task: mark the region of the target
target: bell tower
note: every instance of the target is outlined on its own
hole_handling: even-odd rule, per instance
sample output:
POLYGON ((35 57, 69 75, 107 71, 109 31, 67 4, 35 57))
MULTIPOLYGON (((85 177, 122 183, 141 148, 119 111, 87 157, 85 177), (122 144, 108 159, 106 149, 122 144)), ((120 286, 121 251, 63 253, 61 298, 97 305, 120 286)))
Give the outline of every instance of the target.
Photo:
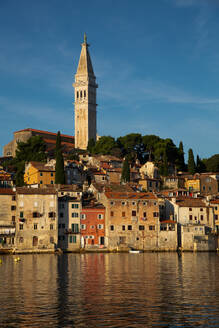
POLYGON ((96 106, 97 108, 96 99, 96 89, 99 87, 96 83, 96 78, 94 74, 91 60, 90 55, 88 49, 89 45, 87 42, 87 38, 85 33, 84 35, 84 41, 81 45, 82 47, 78 66, 77 71, 75 75, 75 82, 73 85, 75 92, 75 104, 74 102, 75 110, 75 148, 83 149, 87 149, 88 141, 93 138, 96 142, 96 106))

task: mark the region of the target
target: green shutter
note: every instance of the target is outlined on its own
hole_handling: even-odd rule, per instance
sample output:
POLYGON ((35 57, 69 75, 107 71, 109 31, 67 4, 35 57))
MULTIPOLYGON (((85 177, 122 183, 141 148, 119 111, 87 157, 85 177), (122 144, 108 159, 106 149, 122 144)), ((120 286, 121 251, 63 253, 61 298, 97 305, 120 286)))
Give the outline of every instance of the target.
POLYGON ((70 243, 72 243, 72 236, 70 236, 69 239, 70 243))
POLYGON ((77 237, 75 236, 73 236, 73 243, 77 243, 76 242, 77 237))

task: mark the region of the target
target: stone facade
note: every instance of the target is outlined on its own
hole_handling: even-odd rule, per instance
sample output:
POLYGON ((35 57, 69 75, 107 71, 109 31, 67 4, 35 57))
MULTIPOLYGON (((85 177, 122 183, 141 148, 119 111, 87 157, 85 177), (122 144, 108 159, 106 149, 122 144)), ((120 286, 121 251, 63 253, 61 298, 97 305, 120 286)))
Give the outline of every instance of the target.
POLYGON ((76 75, 75 76, 75 82, 73 85, 75 92, 75 148, 83 149, 87 149, 88 141, 93 138, 96 142, 96 106, 97 108, 96 99, 96 90, 98 86, 96 83, 96 78, 94 74, 91 60, 90 55, 88 49, 89 46, 86 39, 86 34, 82 46, 81 53, 76 75))
POLYGON ((104 204, 106 208, 106 226, 105 230, 106 240, 106 245, 109 250, 128 250, 130 247, 143 250, 158 250, 159 211, 159 206, 157 197, 151 193, 136 193, 132 192, 128 193, 111 192, 107 192, 104 194, 105 198, 104 204))
POLYGON ((15 252, 52 252, 56 249, 58 240, 57 199, 57 193, 54 188, 48 189, 26 188, 18 188, 17 191, 16 231, 15 252))

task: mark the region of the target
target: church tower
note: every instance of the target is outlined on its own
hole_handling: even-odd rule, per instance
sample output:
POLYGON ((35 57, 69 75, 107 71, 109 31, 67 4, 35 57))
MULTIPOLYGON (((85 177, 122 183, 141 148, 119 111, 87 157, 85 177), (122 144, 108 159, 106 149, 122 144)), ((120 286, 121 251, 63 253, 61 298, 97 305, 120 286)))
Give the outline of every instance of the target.
POLYGON ((97 108, 96 99, 96 90, 98 86, 96 83, 96 78, 94 74, 91 60, 90 55, 88 49, 89 46, 87 42, 86 33, 84 36, 84 41, 81 46, 82 46, 78 67, 75 76, 75 82, 73 85, 75 92, 75 148, 83 149, 87 149, 88 141, 93 138, 96 142, 96 106, 97 108))

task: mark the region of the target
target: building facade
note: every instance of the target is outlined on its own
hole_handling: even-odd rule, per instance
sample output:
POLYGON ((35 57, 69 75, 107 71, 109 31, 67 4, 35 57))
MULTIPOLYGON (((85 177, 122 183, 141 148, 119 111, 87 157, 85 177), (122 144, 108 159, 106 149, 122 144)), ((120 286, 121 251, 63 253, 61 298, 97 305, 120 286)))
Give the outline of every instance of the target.
POLYGON ((73 84, 75 97, 75 148, 83 149, 87 149, 88 141, 93 138, 96 142, 96 106, 97 108, 96 99, 96 90, 98 86, 96 83, 96 77, 95 77, 89 52, 88 49, 89 46, 85 34, 82 46, 81 53, 76 75, 75 76, 75 83, 73 84))

